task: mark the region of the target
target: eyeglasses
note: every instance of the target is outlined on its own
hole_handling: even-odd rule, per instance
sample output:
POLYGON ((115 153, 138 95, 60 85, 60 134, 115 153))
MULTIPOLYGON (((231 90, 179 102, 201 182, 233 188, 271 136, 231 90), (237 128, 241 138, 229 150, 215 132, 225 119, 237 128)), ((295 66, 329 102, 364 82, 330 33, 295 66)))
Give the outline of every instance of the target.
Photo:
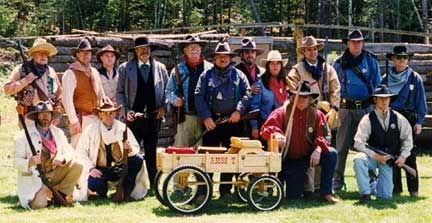
POLYGON ((401 59, 405 60, 408 60, 409 56, 401 55, 396 55, 394 58, 397 60, 403 60, 401 59))
POLYGON ((104 111, 106 112, 101 112, 104 114, 108 116, 114 114, 116 114, 116 112, 112 111, 104 111))

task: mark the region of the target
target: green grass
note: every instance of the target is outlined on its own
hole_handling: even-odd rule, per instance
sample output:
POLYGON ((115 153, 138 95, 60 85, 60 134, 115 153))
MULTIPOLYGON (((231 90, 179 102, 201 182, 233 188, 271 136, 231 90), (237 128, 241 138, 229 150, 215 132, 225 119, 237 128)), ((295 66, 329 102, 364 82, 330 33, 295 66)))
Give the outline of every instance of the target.
POLYGON ((431 210, 432 202, 430 195, 432 191, 432 159, 427 155, 421 155, 418 159, 420 176, 420 198, 410 198, 406 192, 392 200, 375 200, 366 206, 357 204, 358 195, 357 188, 352 168, 351 154, 347 165, 347 191, 335 194, 342 201, 335 205, 328 205, 319 201, 283 201, 279 209, 271 212, 254 212, 248 206, 235 200, 231 201, 212 200, 201 216, 180 216, 173 213, 167 208, 160 205, 154 196, 146 197, 143 201, 133 202, 118 205, 101 200, 78 204, 68 208, 51 207, 44 210, 24 210, 19 206, 16 194, 16 171, 13 167, 13 137, 18 130, 16 113, 14 109, 16 103, 11 99, 0 95, 0 108, 3 117, 3 121, 0 130, 0 222, 125 222, 203 222, 207 223, 218 222, 318 222, 381 222, 389 223, 396 222, 432 222, 432 214, 431 210))

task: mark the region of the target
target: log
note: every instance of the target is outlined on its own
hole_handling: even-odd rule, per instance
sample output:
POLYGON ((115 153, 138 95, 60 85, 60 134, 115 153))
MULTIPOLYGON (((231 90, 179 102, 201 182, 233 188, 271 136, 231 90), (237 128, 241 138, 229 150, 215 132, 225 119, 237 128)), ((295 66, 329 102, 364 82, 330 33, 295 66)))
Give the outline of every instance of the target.
POLYGON ((423 127, 428 127, 432 128, 432 115, 426 115, 425 119, 423 123, 423 127))

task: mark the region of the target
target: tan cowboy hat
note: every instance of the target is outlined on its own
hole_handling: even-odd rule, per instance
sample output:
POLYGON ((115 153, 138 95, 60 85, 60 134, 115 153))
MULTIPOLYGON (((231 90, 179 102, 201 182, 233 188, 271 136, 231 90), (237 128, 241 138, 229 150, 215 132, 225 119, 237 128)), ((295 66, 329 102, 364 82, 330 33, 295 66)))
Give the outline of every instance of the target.
POLYGON ((282 56, 278 50, 272 50, 268 52, 267 59, 261 59, 261 62, 262 66, 266 66, 267 63, 273 61, 278 61, 282 62, 283 67, 285 67, 288 61, 288 59, 282 59, 282 56))
POLYGON ((99 51, 97 52, 96 56, 98 61, 101 62, 102 62, 100 58, 104 53, 109 52, 114 53, 114 54, 116 58, 117 61, 120 57, 120 53, 119 51, 114 49, 114 47, 113 47, 109 44, 108 44, 99 51))
POLYGON ((121 106, 117 106, 113 103, 111 99, 107 97, 104 97, 100 99, 98 103, 98 106, 93 109, 93 113, 96 115, 100 114, 98 113, 101 112, 119 112, 121 108, 121 106))
POLYGON ((312 36, 307 36, 302 39, 302 44, 298 47, 297 47, 296 51, 298 54, 302 54, 302 50, 305 48, 313 47, 317 47, 318 51, 322 49, 323 49, 324 45, 323 43, 318 43, 318 41, 312 36))
POLYGON ((26 114, 27 119, 34 120, 37 118, 37 114, 43 112, 51 112, 52 116, 52 119, 55 119, 61 116, 62 114, 58 111, 54 110, 51 104, 47 101, 39 101, 36 105, 33 111, 26 114))
POLYGON ((35 52, 42 51, 48 52, 48 56, 52 56, 57 54, 57 49, 52 44, 48 43, 46 39, 41 38, 37 38, 34 42, 32 47, 29 49, 28 49, 27 53, 31 54, 35 52))

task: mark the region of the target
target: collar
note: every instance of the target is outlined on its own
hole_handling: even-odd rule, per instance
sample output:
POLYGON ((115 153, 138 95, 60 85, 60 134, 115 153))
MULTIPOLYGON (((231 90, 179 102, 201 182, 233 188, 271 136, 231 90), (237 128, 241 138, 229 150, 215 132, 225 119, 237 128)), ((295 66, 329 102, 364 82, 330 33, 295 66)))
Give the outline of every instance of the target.
MULTIPOLYGON (((136 60, 138 61, 138 67, 142 67, 140 66, 144 64, 144 62, 143 64, 140 60, 136 60)), ((147 64, 150 68, 150 60, 148 60, 145 64, 146 66, 147 64)))
POLYGON ((310 65, 308 66, 313 66, 317 67, 318 63, 318 58, 316 62, 312 64, 313 63, 310 63, 306 58, 305 61, 310 65))

